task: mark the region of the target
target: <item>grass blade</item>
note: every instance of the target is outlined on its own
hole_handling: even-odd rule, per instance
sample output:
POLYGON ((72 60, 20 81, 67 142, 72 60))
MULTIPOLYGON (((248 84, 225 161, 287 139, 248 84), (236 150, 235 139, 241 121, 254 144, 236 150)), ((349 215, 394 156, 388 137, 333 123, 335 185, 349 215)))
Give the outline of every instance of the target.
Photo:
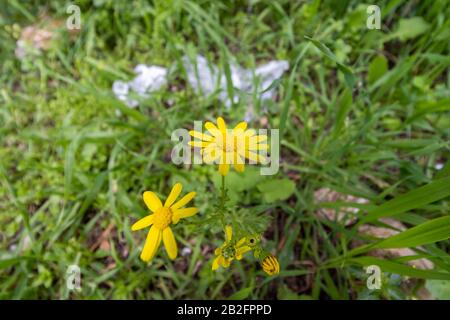
POLYGON ((405 194, 403 194, 373 209, 368 211, 368 215, 362 219, 358 225, 384 217, 392 216, 401 213, 409 211, 450 196, 450 177, 440 179, 436 180, 424 186, 415 189, 405 194))

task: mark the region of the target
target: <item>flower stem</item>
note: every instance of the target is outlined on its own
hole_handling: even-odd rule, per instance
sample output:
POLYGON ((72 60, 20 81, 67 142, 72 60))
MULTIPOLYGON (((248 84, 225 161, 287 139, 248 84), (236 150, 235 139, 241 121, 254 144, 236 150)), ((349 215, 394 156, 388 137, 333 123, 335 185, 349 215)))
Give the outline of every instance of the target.
POLYGON ((222 176, 221 193, 220 211, 222 216, 222 224, 225 225, 225 209, 226 195, 225 180, 225 176, 222 176))
POLYGON ((225 201, 226 192, 225 185, 225 176, 222 176, 221 195, 221 207, 222 211, 224 209, 225 201))

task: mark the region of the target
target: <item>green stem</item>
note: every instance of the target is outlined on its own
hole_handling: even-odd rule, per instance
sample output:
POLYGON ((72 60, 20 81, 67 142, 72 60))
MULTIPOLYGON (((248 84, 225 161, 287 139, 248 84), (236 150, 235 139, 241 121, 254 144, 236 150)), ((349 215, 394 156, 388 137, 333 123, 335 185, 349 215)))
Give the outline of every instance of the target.
POLYGON ((225 176, 222 175, 221 194, 221 198, 220 207, 219 209, 222 216, 222 223, 225 227, 225 205, 226 195, 225 180, 225 176))
POLYGON ((221 193, 221 210, 224 210, 225 200, 225 195, 226 191, 225 186, 225 176, 222 176, 221 193))

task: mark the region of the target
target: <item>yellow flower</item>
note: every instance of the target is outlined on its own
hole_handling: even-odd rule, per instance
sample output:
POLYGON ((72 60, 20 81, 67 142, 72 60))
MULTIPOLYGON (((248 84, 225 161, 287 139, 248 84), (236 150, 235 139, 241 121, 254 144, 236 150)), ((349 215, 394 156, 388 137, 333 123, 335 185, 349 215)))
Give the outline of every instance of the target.
POLYGON ((147 236, 145 244, 140 256, 142 260, 147 262, 153 259, 162 240, 170 259, 175 259, 177 255, 177 245, 172 231, 169 225, 178 223, 181 218, 186 218, 195 215, 198 211, 196 207, 182 208, 184 206, 195 197, 196 193, 191 192, 181 198, 178 202, 174 203, 180 194, 183 186, 177 182, 173 187, 163 206, 162 202, 154 192, 149 191, 143 192, 143 199, 149 210, 154 213, 139 220, 131 227, 132 231, 139 230, 151 226, 147 236))
POLYGON ((242 260, 243 254, 251 250, 250 246, 246 245, 247 240, 245 237, 240 239, 237 243, 234 243, 232 239, 232 227, 228 225, 225 228, 225 232, 226 238, 225 242, 221 247, 216 249, 215 252, 216 257, 213 262, 212 267, 212 271, 217 270, 221 266, 228 268, 233 259, 242 260))
POLYGON ((224 177, 228 174, 231 163, 237 172, 244 172, 245 158, 254 163, 265 163, 265 158, 258 154, 257 150, 268 150, 268 143, 261 143, 267 141, 267 135, 256 135, 256 131, 251 129, 247 130, 247 122, 241 122, 232 129, 228 129, 223 118, 219 117, 217 120, 217 126, 211 122, 206 122, 205 127, 209 134, 195 131, 189 131, 190 135, 202 141, 191 141, 188 143, 192 146, 201 148, 203 159, 206 163, 212 163, 218 161, 219 165, 219 171, 224 177))
POLYGON ((265 272, 269 275, 275 275, 279 273, 280 269, 279 263, 275 256, 271 255, 267 255, 262 261, 260 264, 264 272, 265 272))

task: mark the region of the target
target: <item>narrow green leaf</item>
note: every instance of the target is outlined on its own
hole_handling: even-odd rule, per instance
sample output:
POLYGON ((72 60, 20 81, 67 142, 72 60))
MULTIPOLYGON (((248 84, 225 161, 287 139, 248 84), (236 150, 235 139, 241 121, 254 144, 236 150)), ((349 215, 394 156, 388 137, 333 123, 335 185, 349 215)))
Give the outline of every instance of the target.
POLYGON ((439 179, 450 176, 450 159, 449 159, 442 169, 436 174, 435 179, 439 179))
POLYGON ((443 217, 437 218, 426 222, 406 230, 393 236, 381 241, 373 247, 375 248, 396 248, 415 247, 448 239, 450 236, 450 216, 445 216, 443 217))
POLYGON ((352 104, 352 95, 351 90, 347 89, 345 89, 340 98, 339 107, 336 117, 336 123, 335 127, 334 132, 335 135, 339 133, 343 126, 345 121, 345 119, 351 108, 352 104))
POLYGON ((388 64, 387 60, 384 56, 380 55, 374 58, 370 64, 368 69, 367 80, 368 84, 372 84, 375 82, 385 74, 388 70, 388 64))
POLYGON ((416 61, 417 56, 412 56, 400 62, 391 70, 387 72, 372 84, 370 85, 369 90, 374 93, 373 99, 377 100, 384 96, 391 91, 395 87, 397 83, 404 79, 407 74, 411 69, 416 61))
POLYGON ((364 266, 375 265, 379 266, 382 272, 388 272, 411 277, 415 278, 428 279, 433 279, 450 280, 450 273, 439 272, 432 270, 425 270, 417 269, 407 265, 387 260, 367 256, 365 257, 360 257, 347 260, 351 263, 364 266))
POLYGON ((431 102, 427 103, 419 108, 411 117, 407 119, 406 124, 412 123, 413 122, 419 118, 420 118, 430 113, 450 111, 450 98, 445 98, 435 102, 431 102))
POLYGON ((29 257, 18 257, 16 258, 12 258, 8 259, 0 260, 0 269, 7 268, 11 266, 16 265, 20 262, 24 260, 29 259, 29 257))
POLYGON ((295 81, 294 81, 297 70, 300 62, 302 58, 310 45, 306 45, 303 49, 298 55, 289 77, 288 86, 286 91, 286 95, 284 99, 284 104, 280 116, 279 133, 280 141, 282 140, 283 134, 286 127, 287 119, 288 114, 291 101, 292 94, 295 81))
POLYGON ((424 186, 415 189, 405 194, 403 194, 373 209, 368 211, 368 215, 362 219, 358 225, 384 217, 391 216, 418 208, 446 197, 450 195, 450 177, 446 177, 434 181, 424 186))
POLYGON ((251 294, 252 290, 251 286, 246 288, 242 289, 231 295, 228 299, 231 300, 242 300, 246 298, 251 294))
POLYGON ((310 37, 305 35, 304 38, 310 41, 323 53, 331 60, 336 63, 337 66, 340 71, 343 72, 346 82, 346 83, 349 88, 353 88, 354 85, 356 80, 351 69, 347 66, 341 63, 334 54, 326 45, 319 41, 310 37))

